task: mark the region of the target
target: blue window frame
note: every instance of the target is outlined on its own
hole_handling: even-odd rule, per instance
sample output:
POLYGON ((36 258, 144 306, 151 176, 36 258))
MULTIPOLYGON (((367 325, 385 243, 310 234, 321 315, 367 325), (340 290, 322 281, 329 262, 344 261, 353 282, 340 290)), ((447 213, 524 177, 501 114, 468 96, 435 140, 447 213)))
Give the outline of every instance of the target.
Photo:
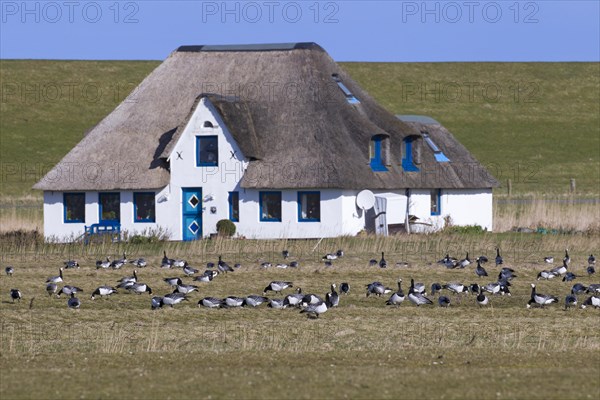
POLYGON ((239 222, 239 192, 235 191, 231 192, 229 192, 228 200, 229 208, 229 220, 233 222, 239 222))
POLYGON ((64 218, 64 223, 85 223, 85 193, 64 193, 63 196, 64 218))
POLYGON ((415 138, 410 136, 403 139, 404 145, 404 156, 402 159, 402 167, 404 171, 409 172, 415 172, 419 170, 414 163, 413 159, 412 148, 413 142, 415 138))
POLYGON ((218 166, 218 138, 215 134, 210 136, 196 136, 196 166, 202 167, 207 166, 218 166))
POLYGON ((370 165, 371 169, 375 172, 384 172, 388 171, 383 162, 382 147, 383 137, 378 136, 371 138, 370 155, 370 165))
POLYGON ((259 192, 259 203, 260 222, 282 222, 282 195, 280 191, 266 191, 264 192, 259 192))
POLYGON ((441 215, 441 189, 434 189, 436 190, 432 190, 430 195, 431 197, 431 204, 430 208, 432 217, 433 216, 437 216, 441 215))
POLYGON ((104 193, 99 193, 99 218, 100 222, 120 222, 120 193, 110 193, 106 192, 104 193))
POLYGON ((302 192, 298 192, 298 222, 320 222, 320 192, 316 191, 304 191, 302 192))
POLYGON ((155 192, 134 192, 133 196, 134 206, 134 222, 155 222, 155 192))

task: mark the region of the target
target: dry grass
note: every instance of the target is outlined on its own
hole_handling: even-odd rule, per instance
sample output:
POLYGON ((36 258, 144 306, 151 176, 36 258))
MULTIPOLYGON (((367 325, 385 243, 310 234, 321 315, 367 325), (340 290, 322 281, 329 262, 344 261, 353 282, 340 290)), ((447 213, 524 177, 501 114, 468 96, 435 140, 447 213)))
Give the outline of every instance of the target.
POLYGON ((552 229, 571 232, 575 231, 584 232, 589 231, 600 232, 600 202, 595 199, 590 200, 569 198, 565 199, 545 199, 532 198, 528 199, 515 199, 516 203, 500 203, 496 201, 494 209, 494 232, 506 232, 518 227, 524 227, 533 229, 540 228, 552 229))
MULTIPOLYGON (((172 309, 150 310, 149 296, 120 293, 108 299, 91 301, 88 294, 98 285, 113 284, 122 276, 131 275, 131 266, 116 271, 95 270, 94 257, 127 251, 147 257, 151 265, 137 273, 160 296, 170 291, 161 278, 182 275, 181 271, 157 268, 163 249, 156 246, 99 245, 81 249, 66 245, 47 245, 36 253, 3 251, 3 266, 10 262, 17 267, 14 277, 0 277, 0 330, 0 398, 345 398, 479 398, 484 397, 557 399, 570 398, 596 398, 600 395, 598 354, 600 350, 600 320, 596 309, 564 311, 560 305, 528 310, 524 307, 537 272, 546 267, 540 260, 544 254, 559 257, 565 246, 572 249, 572 270, 581 275, 588 253, 597 249, 598 237, 578 236, 538 236, 533 242, 516 235, 456 235, 385 238, 342 238, 313 241, 250 241, 219 239, 212 241, 166 244, 170 257, 184 257, 199 269, 222 253, 228 262, 242 261, 242 267, 205 285, 186 302, 172 309), (450 271, 433 263, 447 250, 458 257, 461 250, 492 256, 494 243, 502 246, 506 264, 518 270, 511 297, 494 297, 490 308, 480 309, 470 294, 459 301, 452 295, 453 305, 448 309, 403 305, 397 309, 384 306, 385 299, 365 297, 364 284, 377 279, 393 288, 399 276, 408 284, 411 277, 422 282, 491 282, 498 268, 487 266, 490 278, 479 281, 471 268, 450 271), (290 280, 308 292, 324 294, 332 282, 348 281, 352 286, 350 295, 342 297, 340 307, 324 314, 319 320, 309 320, 295 310, 249 309, 210 310, 196 308, 196 301, 205 296, 259 294, 270 280, 290 280), (80 260, 82 268, 64 271, 66 283, 83 287, 81 310, 67 310, 65 298, 50 298, 44 291, 44 278, 56 274, 61 261, 72 256, 80 260), (260 269, 257 260, 281 261, 280 251, 286 247, 301 263, 300 269, 260 269), (347 255, 327 269, 319 260, 321 253, 343 248, 347 255), (379 251, 384 251, 391 268, 366 267, 369 258, 379 258, 379 251), (10 304, 7 291, 16 286, 25 294, 22 303, 10 304), (410 263, 405 267, 393 266, 402 259, 410 263)), ((538 282, 539 291, 559 296, 562 302, 572 284, 555 280, 538 282)), ((584 276, 580 281, 586 285, 595 281, 584 276)))

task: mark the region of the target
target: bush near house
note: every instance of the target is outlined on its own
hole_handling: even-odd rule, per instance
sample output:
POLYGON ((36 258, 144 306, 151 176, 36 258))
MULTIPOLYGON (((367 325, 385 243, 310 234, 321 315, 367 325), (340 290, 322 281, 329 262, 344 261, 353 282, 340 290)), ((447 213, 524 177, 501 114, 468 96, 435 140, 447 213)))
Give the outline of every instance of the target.
POLYGON ((226 219, 223 219, 218 221, 217 226, 217 232, 218 232, 220 236, 224 236, 231 237, 235 234, 236 230, 236 228, 235 224, 231 221, 226 219))

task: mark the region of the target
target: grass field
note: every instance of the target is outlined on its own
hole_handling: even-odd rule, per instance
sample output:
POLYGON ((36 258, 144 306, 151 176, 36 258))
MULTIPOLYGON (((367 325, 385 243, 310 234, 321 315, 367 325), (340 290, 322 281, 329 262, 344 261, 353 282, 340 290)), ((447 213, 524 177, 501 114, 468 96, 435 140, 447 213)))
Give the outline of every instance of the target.
MULTIPOLYGON (((600 102, 600 63, 341 63, 353 78, 387 109, 395 114, 423 114, 432 116, 450 129, 457 137, 504 185, 509 177, 513 182, 513 193, 559 196, 568 192, 570 178, 576 178, 578 195, 598 197, 600 184, 600 114, 597 107, 600 102)), ((154 61, 56 61, 0 60, 0 79, 2 86, 0 109, 0 157, 2 161, 0 196, 21 196, 31 194, 31 186, 81 139, 83 134, 114 109, 159 63, 154 61)), ((502 195, 507 191, 501 187, 495 194, 502 195)))
MULTIPOLYGON (((108 299, 89 300, 90 291, 102 284, 111 284, 133 272, 130 265, 119 270, 96 270, 93 261, 106 255, 119 256, 124 249, 133 257, 145 255, 151 264, 137 273, 159 296, 170 292, 162 277, 183 275, 180 269, 166 270, 158 268, 164 245, 133 246, 129 244, 81 247, 69 245, 50 245, 3 249, 2 267, 11 263, 17 268, 13 277, 0 277, 0 361, 0 397, 4 399, 55 398, 433 398, 597 399, 600 394, 600 321, 597 309, 562 309, 563 301, 572 284, 556 280, 537 282, 539 291, 558 296, 562 304, 528 310, 525 306, 538 271, 547 267, 540 261, 544 254, 561 258, 565 245, 571 248, 573 273, 582 274, 589 253, 598 249, 595 236, 544 236, 486 234, 396 238, 342 238, 317 241, 242 241, 220 240, 164 244, 171 257, 183 257, 202 271, 203 264, 222 254, 229 263, 240 262, 243 267, 203 285, 185 302, 172 309, 150 310, 150 296, 120 293, 108 299), (489 279, 477 279, 472 266, 462 270, 448 270, 433 263, 447 251, 461 258, 464 251, 492 256, 495 244, 502 246, 506 265, 514 268, 518 276, 513 282, 512 297, 491 297, 491 306, 479 309, 470 293, 459 301, 453 294, 450 309, 433 306, 417 307, 406 301, 398 309, 385 306, 385 298, 365 297, 364 284, 377 280, 395 289, 395 281, 402 276, 406 292, 411 278, 429 285, 433 282, 487 283, 494 281, 499 268, 488 264, 489 279), (331 283, 350 282, 351 293, 341 299, 340 305, 313 321, 293 309, 201 309, 195 306, 200 297, 258 294, 272 280, 289 280, 306 291, 324 295, 331 283), (65 298, 50 298, 45 292, 45 278, 55 274, 62 261, 73 257, 81 261, 81 269, 64 271, 65 283, 83 287, 81 310, 68 310, 65 298), (282 261, 280 253, 286 247, 300 263, 299 269, 261 269, 257 260, 282 261), (324 267, 318 256, 341 246, 347 254, 330 268, 324 267), (379 251, 385 251, 390 268, 366 267, 369 258, 379 258, 379 251), (12 305, 7 290, 15 287, 21 289, 25 299, 12 305), (394 266, 399 261, 408 262, 408 266, 394 266)), ((585 276, 577 280, 587 285, 599 280, 585 276)))

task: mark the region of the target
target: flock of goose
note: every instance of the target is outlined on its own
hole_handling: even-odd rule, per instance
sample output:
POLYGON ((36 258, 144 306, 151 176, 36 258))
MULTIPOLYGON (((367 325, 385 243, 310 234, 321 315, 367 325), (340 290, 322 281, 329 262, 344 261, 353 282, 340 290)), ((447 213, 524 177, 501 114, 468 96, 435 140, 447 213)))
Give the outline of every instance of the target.
MULTIPOLYGON (((198 307, 215 308, 258 307, 262 304, 274 309, 295 308, 315 319, 330 309, 339 305, 340 296, 350 293, 350 283, 342 282, 339 287, 334 283, 323 297, 313 293, 305 293, 298 287, 291 293, 282 298, 268 298, 269 291, 281 295, 283 291, 294 288, 293 281, 271 281, 264 289, 262 295, 251 294, 243 297, 229 296, 224 298, 204 297, 198 301, 198 307)), ((219 256, 217 263, 207 262, 207 269, 201 274, 182 259, 170 259, 164 251, 160 268, 171 269, 181 269, 183 276, 168 277, 163 280, 173 291, 162 296, 150 296, 150 306, 154 310, 167 306, 171 307, 188 300, 190 294, 200 289, 198 285, 184 283, 183 279, 191 277, 193 282, 210 282, 217 276, 226 274, 240 268, 241 264, 235 264, 233 268, 219 256)), ((514 270, 503 266, 503 259, 497 247, 495 261, 496 267, 500 268, 497 281, 482 285, 475 283, 469 285, 453 282, 442 284, 436 282, 431 284, 430 297, 436 296, 439 307, 448 307, 453 303, 452 294, 459 304, 467 293, 476 294, 475 301, 481 308, 491 304, 488 295, 511 295, 512 280, 517 277, 514 270), (444 289, 448 295, 442 294, 444 289)), ((390 295, 385 305, 397 307, 407 300, 417 306, 435 304, 428 296, 426 285, 411 278, 408 293, 404 293, 401 278, 397 282, 397 290, 392 289, 377 281, 366 284, 366 297, 390 295)), ((47 294, 58 298, 63 294, 68 295, 67 306, 76 309, 81 308, 82 301, 76 296, 83 291, 80 287, 64 284, 63 270, 81 267, 76 260, 67 260, 59 270, 59 275, 49 277, 46 281, 47 294)), ((91 301, 97 297, 106 298, 123 290, 140 295, 144 293, 153 294, 152 287, 138 280, 137 269, 133 269, 133 275, 121 278, 115 286, 101 285, 90 294, 91 301)), ((565 310, 578 305, 577 295, 590 294, 581 304, 581 309, 590 306, 600 309, 600 283, 586 286, 581 283, 575 283, 565 298, 565 310)), ((560 266, 539 272, 537 280, 561 277, 564 282, 572 281, 580 277, 567 269, 572 261, 567 250, 560 266)), ((144 258, 128 260, 124 253, 123 258, 111 261, 109 257, 96 262, 96 269, 119 269, 128 264, 141 268, 148 266, 144 258)), ((536 285, 532 282, 530 300, 526 303, 527 309, 534 305, 540 307, 559 302, 558 296, 537 293, 536 285)), ((473 264, 467 251, 466 258, 459 260, 446 254, 438 263, 449 269, 464 269, 473 264)), ((488 260, 484 255, 475 259, 474 273, 479 278, 487 277, 488 273, 484 267, 488 260)), ((321 257, 326 266, 332 266, 332 261, 344 257, 344 252, 340 250, 321 257)), ((590 254, 586 271, 589 277, 595 274, 596 258, 590 254)), ((381 260, 371 259, 369 265, 387 269, 388 264, 382 251, 381 260)), ((23 299, 20 289, 10 289, 10 296, 13 302, 23 299)), ((297 267, 298 261, 293 261, 288 264, 277 264, 278 268, 297 267)), ((15 268, 10 266, 5 268, 6 275, 13 276, 15 268)), ((544 257, 544 263, 551 266, 554 262, 554 257, 544 257)), ((289 259, 289 251, 285 250, 281 254, 284 260, 289 259)), ((273 266, 268 262, 262 262, 261 267, 266 268, 273 266)))

